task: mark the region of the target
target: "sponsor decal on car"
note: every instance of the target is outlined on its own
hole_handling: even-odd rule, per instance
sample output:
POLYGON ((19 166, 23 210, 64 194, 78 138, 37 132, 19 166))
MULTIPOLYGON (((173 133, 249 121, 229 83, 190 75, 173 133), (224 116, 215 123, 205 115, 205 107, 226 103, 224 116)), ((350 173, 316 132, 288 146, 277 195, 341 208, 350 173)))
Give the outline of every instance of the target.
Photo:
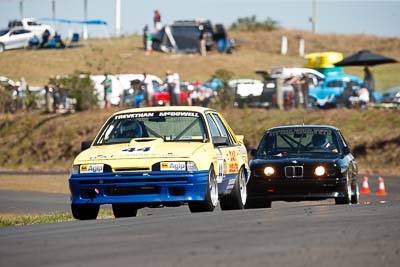
POLYGON ((235 150, 230 150, 229 153, 228 174, 229 173, 236 173, 238 172, 238 168, 237 153, 235 150))
POLYGON ((89 160, 93 160, 104 159, 113 159, 111 158, 115 157, 115 155, 95 155, 97 156, 93 156, 89 157, 89 160))
POLYGON ((237 173, 238 171, 238 163, 236 162, 232 162, 234 163, 229 163, 229 165, 228 169, 229 173, 237 173))
POLYGON ((161 168, 159 168, 163 171, 167 170, 180 171, 185 171, 186 169, 186 163, 184 162, 161 162, 161 168))
POLYGON ((87 165, 81 165, 80 168, 80 173, 101 173, 103 172, 104 164, 89 164, 87 165))
POLYGON ((218 154, 217 157, 218 166, 217 181, 219 183, 221 183, 223 180, 226 167, 225 166, 225 162, 223 156, 220 154, 218 154))
POLYGON ((229 180, 228 184, 227 189, 232 189, 234 186, 236 180, 234 179, 229 179, 229 180))
POLYGON ((169 116, 174 117, 172 116, 185 117, 199 117, 199 114, 195 112, 160 112, 159 115, 161 117, 165 117, 169 116))
POLYGON ((154 115, 154 113, 152 112, 148 112, 144 113, 133 113, 117 115, 115 117, 116 120, 126 119, 135 118, 144 118, 153 117, 154 115))
POLYGON ((271 131, 270 135, 273 136, 288 135, 290 135, 297 134, 295 135, 304 134, 310 135, 315 134, 321 134, 325 135, 330 134, 330 130, 328 129, 319 129, 301 128, 298 128, 294 129, 280 129, 272 131, 271 131))
POLYGON ((117 120, 122 120, 134 118, 140 118, 161 117, 196 117, 196 118, 200 117, 199 113, 195 112, 174 111, 169 111, 165 112, 152 112, 132 113, 116 115, 115 118, 117 120))
POLYGON ((128 148, 124 148, 120 151, 124 153, 141 152, 145 152, 150 151, 151 147, 126 147, 128 148))

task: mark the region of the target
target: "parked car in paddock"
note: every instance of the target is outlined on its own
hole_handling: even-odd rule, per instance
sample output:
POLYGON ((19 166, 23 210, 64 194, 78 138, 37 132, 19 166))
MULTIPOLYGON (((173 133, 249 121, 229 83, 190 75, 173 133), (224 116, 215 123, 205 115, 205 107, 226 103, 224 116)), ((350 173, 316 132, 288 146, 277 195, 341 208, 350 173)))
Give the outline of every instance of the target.
POLYGON ((260 142, 257 149, 250 151, 253 157, 249 164, 251 175, 247 188, 248 192, 246 208, 260 208, 271 207, 271 201, 289 201, 318 200, 334 198, 336 204, 355 204, 359 202, 359 190, 357 181, 358 165, 350 151, 349 146, 340 130, 333 126, 305 125, 303 126, 284 126, 271 128, 265 133, 260 142))
MULTIPOLYGON (((153 99, 153 105, 158 106, 163 106, 170 105, 171 96, 170 95, 167 88, 161 86, 161 87, 158 88, 154 90, 153 99)), ((181 105, 186 105, 187 91, 181 90, 181 91, 179 94, 179 100, 181 105)))
POLYGON ((248 106, 254 103, 252 100, 256 97, 258 97, 262 95, 264 88, 264 84, 262 81, 254 79, 237 79, 233 80, 230 80, 228 83, 229 88, 231 89, 235 96, 234 101, 234 106, 242 108, 244 105, 248 106))
MULTIPOLYGON (((256 73, 263 77, 263 81, 261 83, 257 80, 244 79, 240 79, 231 81, 228 85, 231 87, 235 94, 234 105, 241 108, 245 106, 249 107, 264 108, 278 108, 278 96, 277 98, 278 90, 278 82, 279 80, 283 81, 283 79, 279 77, 272 77, 265 71, 256 71, 256 73)), ((282 83, 282 92, 283 104, 284 108, 288 108, 293 107, 294 93, 293 86, 288 84, 282 83)))
POLYGON ((222 210, 243 209, 247 198, 246 186, 249 176, 247 151, 243 143, 243 136, 236 135, 222 116, 216 110, 200 107, 181 107, 153 107, 130 109, 118 112, 111 116, 104 125, 94 140, 81 143, 83 150, 74 160, 69 181, 71 196, 71 208, 74 218, 83 220, 96 219, 101 204, 111 204, 115 217, 135 217, 138 209, 145 207, 177 206, 187 203, 191 212, 213 211, 219 202, 222 210))
MULTIPOLYGON (((363 85, 363 80, 356 76, 345 74, 339 74, 341 75, 326 76, 325 80, 320 82, 317 87, 310 88, 309 93, 310 105, 323 108, 329 108, 339 106, 349 106, 349 97, 354 95, 357 91, 361 89, 363 85)), ((378 103, 381 102, 382 97, 380 93, 374 91, 372 96, 370 96, 371 101, 374 101, 378 103)))
POLYGON ((9 28, 21 27, 34 33, 37 37, 41 38, 42 34, 47 30, 50 34, 50 36, 54 36, 55 34, 55 30, 50 25, 44 24, 43 24, 36 19, 34 18, 24 18, 20 19, 14 20, 9 21, 8 25, 8 29, 9 28))
POLYGON ((389 103, 397 105, 400 105, 400 86, 398 86, 389 89, 383 92, 382 101, 382 103, 389 103))
POLYGON ((15 27, 15 28, 0 30, 0 53, 5 51, 6 50, 22 48, 28 47, 29 41, 33 36, 34 38, 34 34, 32 31, 25 29, 21 27, 15 27))

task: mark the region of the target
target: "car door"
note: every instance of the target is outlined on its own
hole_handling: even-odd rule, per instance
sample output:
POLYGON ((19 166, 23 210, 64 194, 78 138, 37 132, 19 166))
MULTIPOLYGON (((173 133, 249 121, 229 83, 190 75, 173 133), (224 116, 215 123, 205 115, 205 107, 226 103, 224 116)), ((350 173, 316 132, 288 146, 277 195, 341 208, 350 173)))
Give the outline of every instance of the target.
POLYGON ((16 29, 18 30, 13 30, 10 34, 9 44, 8 47, 11 48, 22 48, 28 46, 29 40, 31 37, 31 31, 23 29, 16 29))
POLYGON ((211 112, 205 115, 210 126, 211 135, 214 141, 214 145, 216 150, 218 162, 218 167, 217 180, 220 186, 219 191, 222 192, 233 187, 235 180, 237 174, 239 170, 239 160, 238 150, 234 143, 233 138, 228 130, 225 125, 219 114, 211 112), (215 139, 222 140, 224 141, 216 144, 215 139))
POLYGON ((339 136, 338 140, 340 147, 341 145, 341 150, 343 154, 343 159, 346 163, 352 175, 352 177, 356 177, 356 176, 358 173, 358 165, 354 157, 351 153, 350 148, 341 131, 337 131, 338 136, 339 136))
POLYGON ((325 98, 329 96, 331 96, 335 97, 341 94, 343 90, 343 81, 341 80, 332 80, 330 81, 329 81, 325 84, 324 89, 320 98, 325 98))

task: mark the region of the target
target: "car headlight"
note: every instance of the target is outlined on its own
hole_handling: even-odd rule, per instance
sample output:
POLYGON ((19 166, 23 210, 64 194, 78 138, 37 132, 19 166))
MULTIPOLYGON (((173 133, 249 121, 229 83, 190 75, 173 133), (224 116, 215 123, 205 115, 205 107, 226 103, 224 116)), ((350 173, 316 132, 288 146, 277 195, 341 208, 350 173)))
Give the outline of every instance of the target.
POLYGON ((73 165, 71 169, 71 174, 79 174, 79 172, 80 166, 78 165, 73 165))
POLYGON ((270 176, 274 174, 275 171, 273 167, 267 166, 266 168, 265 166, 264 173, 266 176, 270 176))
POLYGON ((187 171, 197 171, 198 169, 196 163, 192 161, 188 161, 187 164, 187 171))
POLYGON ((315 175, 320 176, 324 175, 326 172, 325 168, 322 166, 318 166, 317 168, 316 166, 315 173, 314 171, 315 175))

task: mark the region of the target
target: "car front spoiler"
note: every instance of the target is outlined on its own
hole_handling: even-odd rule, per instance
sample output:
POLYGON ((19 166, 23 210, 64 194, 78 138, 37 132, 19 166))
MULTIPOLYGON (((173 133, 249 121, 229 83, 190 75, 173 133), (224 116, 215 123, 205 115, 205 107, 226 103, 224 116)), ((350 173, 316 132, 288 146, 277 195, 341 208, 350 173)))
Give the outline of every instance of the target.
POLYGON ((103 173, 95 174, 78 174, 72 175, 69 179, 69 183, 71 194, 71 204, 102 204, 125 203, 157 203, 176 202, 199 201, 204 200, 208 181, 208 170, 203 171, 175 171, 133 172, 103 173))
POLYGON ((298 179, 292 178, 272 179, 268 180, 264 179, 253 179, 251 178, 248 186, 248 198, 257 198, 273 200, 294 200, 317 199, 335 198, 344 196, 343 192, 345 188, 346 182, 346 178, 333 178, 316 180, 310 179, 298 179))

